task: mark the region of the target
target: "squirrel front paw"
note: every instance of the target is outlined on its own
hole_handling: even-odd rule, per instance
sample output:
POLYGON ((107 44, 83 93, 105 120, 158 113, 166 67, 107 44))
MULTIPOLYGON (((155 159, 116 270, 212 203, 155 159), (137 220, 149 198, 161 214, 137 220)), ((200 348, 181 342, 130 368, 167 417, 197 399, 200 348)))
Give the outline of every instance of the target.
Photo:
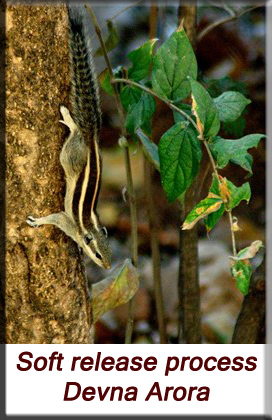
POLYGON ((36 219, 32 216, 28 216, 26 221, 28 224, 29 225, 32 227, 37 227, 38 225, 36 219))

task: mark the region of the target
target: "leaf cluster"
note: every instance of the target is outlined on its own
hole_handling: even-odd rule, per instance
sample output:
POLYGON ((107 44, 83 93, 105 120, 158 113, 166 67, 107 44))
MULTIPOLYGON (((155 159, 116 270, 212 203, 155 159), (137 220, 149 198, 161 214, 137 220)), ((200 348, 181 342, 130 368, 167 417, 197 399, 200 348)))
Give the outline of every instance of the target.
MULTIPOLYGON (((140 140, 145 155, 160 173, 162 185, 169 201, 183 200, 186 193, 198 173, 202 156, 202 143, 206 147, 213 169, 213 178, 208 196, 193 208, 183 223, 183 229, 192 229, 199 220, 203 218, 208 233, 215 226, 225 211, 230 214, 232 236, 239 227, 233 222, 231 212, 242 200, 249 201, 251 192, 249 182, 236 186, 229 180, 220 176, 218 170, 232 164, 242 167, 248 174, 252 176, 252 156, 247 152, 250 148, 257 147, 264 134, 250 134, 237 139, 224 139, 219 134, 222 125, 233 124, 238 121, 251 101, 236 89, 226 91, 213 98, 208 90, 197 80, 198 70, 195 54, 182 25, 154 52, 158 39, 151 39, 127 55, 132 65, 127 69, 118 67, 113 75, 120 80, 120 95, 122 104, 126 112, 126 128, 133 138, 140 140), (173 110, 175 123, 162 136, 158 145, 152 143, 151 121, 156 109, 156 102, 154 98, 164 101, 173 110)), ((232 266, 232 273, 236 280, 238 288, 246 295, 252 269, 248 268, 248 259, 245 267, 240 260, 232 266)), ((105 71, 101 78, 102 87, 109 93, 113 93, 109 74, 105 71)))

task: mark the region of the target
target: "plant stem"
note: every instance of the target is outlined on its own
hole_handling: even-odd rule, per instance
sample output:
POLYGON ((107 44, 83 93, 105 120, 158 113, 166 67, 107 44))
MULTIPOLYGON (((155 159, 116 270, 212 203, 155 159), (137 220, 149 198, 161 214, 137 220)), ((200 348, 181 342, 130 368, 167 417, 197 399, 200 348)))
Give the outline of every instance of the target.
MULTIPOLYGON (((135 267, 137 267, 138 259, 138 244, 137 221, 137 214, 135 194, 132 175, 129 150, 127 145, 124 148, 124 154, 127 182, 127 187, 129 198, 131 225, 131 245, 132 261, 135 267)), ((86 5, 92 19, 97 35, 98 36, 110 76, 111 82, 113 81, 113 73, 111 65, 105 45, 101 30, 95 15, 91 6, 86 5)), ((130 345, 132 336, 135 312, 135 296, 129 302, 128 318, 127 322, 125 338, 125 343, 130 345)), ((112 84, 118 112, 120 120, 120 126, 122 137, 127 138, 127 134, 125 126, 125 117, 119 94, 116 85, 112 84)))
POLYGON ((129 85, 134 86, 148 93, 154 97, 155 97, 165 103, 173 110, 179 113, 185 117, 191 124, 193 124, 196 129, 197 129, 197 125, 193 119, 182 110, 173 104, 170 100, 163 98, 150 89, 138 83, 128 79, 120 78, 116 78, 112 80, 112 83, 124 83, 129 85))
POLYGON ((233 228, 233 223, 232 214, 231 210, 227 210, 228 216, 229 214, 229 219, 231 231, 232 244, 233 252, 233 256, 236 257, 237 255, 236 245, 235 236, 233 228))
MULTIPOLYGON (((127 177, 127 181, 129 196, 130 211, 131 225, 131 240, 132 242, 131 247, 132 257, 132 261, 135 267, 137 267, 138 261, 138 246, 137 223, 137 217, 136 200, 131 169, 130 156, 128 147, 124 147, 125 159, 126 171, 127 177)), ((129 301, 128 316, 125 337, 125 344, 131 344, 131 340, 133 331, 135 312, 135 296, 129 301)))
POLYGON ((160 258, 160 251, 158 237, 158 227, 153 197, 154 193, 152 186, 152 177, 153 169, 151 165, 144 156, 144 164, 145 186, 146 197, 150 231, 151 252, 152 256, 153 275, 155 298, 158 326, 160 337, 160 343, 165 345, 166 341, 166 331, 165 324, 164 305, 162 291, 161 279, 160 258))
MULTIPOLYGON (((160 262, 161 260, 158 233, 159 228, 158 223, 158 218, 154 203, 154 196, 153 183, 152 185, 154 169, 143 153, 143 161, 145 185, 145 193, 147 206, 147 210, 150 230, 150 241, 152 260, 154 293, 158 326, 160 338, 160 344, 166 344, 166 333, 164 307, 161 279, 161 267, 160 262)), ((151 10, 149 24, 149 33, 150 39, 155 38, 157 34, 158 12, 157 0, 152 0, 151 5, 151 10)), ((154 131, 152 126, 152 141, 153 139, 154 131)))
POLYGON ((209 157, 213 170, 214 173, 220 185, 220 183, 221 183, 217 169, 214 159, 208 145, 207 141, 204 139, 203 138, 203 142, 209 157))
MULTIPOLYGON (((106 48, 101 30, 95 15, 93 11, 91 6, 87 5, 86 6, 86 7, 88 11, 89 12, 93 22, 97 36, 98 36, 103 53, 109 73, 112 84, 112 80, 114 77, 111 64, 109 58, 106 48)), ((126 138, 125 122, 125 118, 119 94, 116 86, 114 85, 113 85, 115 100, 116 100, 117 108, 120 120, 120 125, 122 136, 126 138)))
POLYGON ((237 12, 226 18, 223 18, 215 22, 208 26, 202 31, 199 34, 197 38, 198 41, 202 40, 205 36, 217 27, 221 25, 238 19, 243 15, 246 13, 251 11, 259 7, 263 6, 264 5, 259 5, 257 6, 251 7, 241 12, 237 12))
MULTIPOLYGON (((221 183, 218 171, 217 170, 216 165, 210 150, 208 144, 206 140, 204 138, 204 144, 206 149, 211 163, 213 168, 213 171, 218 181, 219 185, 221 184, 221 183)), ((234 258, 237 254, 236 245, 235 236, 233 228, 233 223, 231 210, 225 210, 228 212, 230 225, 231 231, 233 253, 234 258)))
POLYGON ((123 8, 113 16, 107 20, 111 20, 111 21, 115 19, 123 13, 128 10, 139 5, 139 4, 143 2, 143 0, 139 0, 139 1, 134 2, 136 3, 130 4, 130 5, 123 8))

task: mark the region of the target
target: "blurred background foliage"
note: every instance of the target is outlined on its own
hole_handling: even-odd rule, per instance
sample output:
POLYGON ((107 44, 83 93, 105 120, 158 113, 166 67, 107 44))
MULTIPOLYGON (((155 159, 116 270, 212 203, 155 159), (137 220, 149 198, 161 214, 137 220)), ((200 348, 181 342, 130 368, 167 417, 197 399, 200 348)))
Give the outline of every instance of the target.
MULTIPOLYGON (((198 42, 196 54, 199 68, 199 77, 214 98, 226 90, 237 90, 253 101, 236 123, 223 126, 222 133, 225 138, 236 138, 249 133, 265 133, 265 6, 260 6, 244 14, 237 20, 218 26, 198 42)), ((203 222, 199 227, 200 281, 203 343, 229 343, 243 299, 230 275, 229 256, 231 252, 231 240, 227 218, 223 218, 207 238, 203 222)), ((101 101, 103 116, 103 126, 100 139, 103 161, 103 169, 99 208, 100 218, 107 227, 113 251, 113 266, 130 256, 130 225, 129 206, 126 200, 126 177, 122 151, 118 145, 119 134, 117 109, 113 97, 101 90, 101 101)), ((133 177, 136 191, 138 218, 140 288, 136 295, 136 320, 133 339, 134 343, 159 343, 154 298, 149 228, 145 194, 142 150, 136 140, 130 139, 133 177)), ((179 234, 180 224, 179 207, 177 203, 169 204, 162 189, 158 172, 153 179, 154 197, 159 225, 159 239, 161 255, 162 282, 168 341, 176 344, 178 334, 177 291, 179 234)), ((109 53, 113 68, 131 65, 126 55, 149 39, 150 5, 139 2, 112 3, 93 7, 106 40, 108 31, 107 20, 116 25, 115 40, 116 47, 109 53)), ((265 142, 261 141, 258 148, 250 151, 253 157, 253 175, 249 180, 253 196, 247 206, 244 201, 234 212, 242 229, 237 235, 238 249, 247 246, 256 239, 265 240, 265 142)), ((127 304, 107 313, 95 325, 95 343, 122 343, 127 316, 127 304)), ((159 39, 158 46, 171 35, 178 25, 178 3, 160 1, 157 34, 159 39)), ((198 7, 198 34, 207 26, 229 15, 222 5, 206 2, 198 7)), ((161 136, 173 123, 172 112, 165 106, 157 103, 157 110, 152 122, 153 139, 158 142, 161 136)), ((237 185, 242 185, 246 174, 243 169, 234 165, 228 165, 221 173, 237 185)), ((87 272, 98 281, 107 275, 102 269, 88 262, 87 272)), ((104 58, 98 55, 94 58, 98 75, 105 69, 104 58)), ((98 50, 99 44, 92 27, 93 34, 92 39, 94 52, 98 50)), ((211 180, 207 177, 201 195, 206 196, 211 180)), ((253 5, 233 6, 228 3, 227 7, 250 9, 253 5)), ((254 260, 255 267, 260 263, 261 255, 254 260)))

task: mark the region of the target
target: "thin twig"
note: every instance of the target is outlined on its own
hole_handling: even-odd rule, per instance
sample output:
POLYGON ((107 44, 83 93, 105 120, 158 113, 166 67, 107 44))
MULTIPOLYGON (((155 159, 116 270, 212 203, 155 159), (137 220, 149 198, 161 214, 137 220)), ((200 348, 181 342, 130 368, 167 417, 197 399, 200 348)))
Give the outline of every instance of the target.
POLYGON ((223 8, 230 16, 234 16, 235 14, 235 10, 234 10, 231 8, 226 4, 225 5, 224 3, 223 8))
MULTIPOLYGON (((118 12, 114 15, 106 20, 108 23, 108 21, 112 21, 116 19, 118 17, 123 13, 132 8, 139 5, 139 4, 143 2, 143 0, 140 0, 130 5, 125 7, 118 12)), ((102 25, 100 29, 101 29, 101 32, 105 29, 107 28, 107 24, 103 25, 102 25)), ((94 34, 91 38, 93 39, 94 38, 94 34)))
POLYGON ((237 256, 237 252, 236 245, 235 236, 233 226, 233 222, 231 210, 227 210, 228 216, 229 214, 229 219, 231 232, 232 244, 233 252, 233 256, 235 257, 237 256))
MULTIPOLYGON (((160 344, 166 344, 166 333, 164 307, 161 279, 161 264, 160 249, 158 235, 158 218, 154 201, 154 193, 152 181, 152 176, 154 172, 154 169, 143 153, 143 159, 145 186, 145 192, 150 231, 150 239, 153 273, 154 292, 156 308, 158 327, 160 338, 160 344)), ((149 34, 151 40, 157 36, 158 9, 157 0, 153 0, 151 4, 150 23, 149 34)), ((152 137, 153 135, 153 128, 152 130, 152 137)))
MULTIPOLYGON (((213 170, 214 173, 220 186, 221 182, 219 174, 214 160, 208 145, 207 141, 204 138, 204 144, 208 154, 213 170)), ((233 254, 234 258, 237 255, 236 244, 234 231, 233 226, 233 222, 231 210, 226 208, 227 213, 229 214, 229 218, 231 233, 232 242, 233 254)))
POLYGON ((230 16, 225 18, 223 18, 209 25, 204 29, 199 34, 197 38, 198 42, 201 40, 209 33, 217 27, 223 24, 228 23, 232 21, 234 21, 238 19, 243 15, 246 13, 251 11, 259 7, 263 6, 264 5, 259 5, 257 6, 251 7, 247 9, 240 12, 237 12, 230 16))
MULTIPOLYGON (((137 215, 135 193, 133 183, 129 150, 127 144, 124 148, 124 154, 126 170, 127 184, 127 188, 129 197, 129 201, 131 222, 131 237, 132 261, 135 267, 137 267, 138 259, 138 245, 137 222, 137 215)), ((100 42, 109 73, 111 81, 113 80, 113 73, 111 65, 105 45, 101 30, 95 15, 91 6, 86 5, 92 19, 95 29, 100 42)), ((130 344, 133 330, 135 309, 135 298, 133 297, 129 303, 129 310, 126 330, 125 341, 126 344, 130 344)), ((120 121, 120 126, 122 137, 127 138, 127 134, 125 126, 125 117, 119 94, 116 85, 112 84, 114 91, 115 98, 120 121)))
POLYGON ((112 80, 113 85, 115 83, 124 83, 129 85, 134 86, 146 92, 160 100, 166 104, 173 110, 179 113, 185 117, 191 124, 193 124, 196 129, 197 129, 197 125, 193 119, 182 110, 180 109, 167 99, 163 98, 150 89, 138 83, 128 79, 120 78, 116 78, 112 80))
MULTIPOLYGON (((229 216, 230 227, 231 231, 232 244, 233 252, 233 256, 236 257, 237 253, 236 246, 235 235, 233 227, 233 222, 231 210, 226 208, 226 210, 229 216)), ((204 138, 204 144, 206 149, 211 163, 213 168, 213 171, 218 181, 219 185, 221 184, 221 183, 218 171, 214 160, 208 145, 207 141, 204 138)))
POLYGON ((123 13, 128 10, 134 7, 143 2, 143 0, 140 0, 130 5, 125 7, 122 9, 116 14, 110 18, 108 20, 114 21, 113 20, 115 19, 123 13))
POLYGON ((220 185, 220 183, 221 183, 217 169, 214 159, 211 153, 210 149, 206 140, 204 139, 203 138, 203 142, 209 157, 213 170, 214 174, 215 174, 217 179, 220 185))

